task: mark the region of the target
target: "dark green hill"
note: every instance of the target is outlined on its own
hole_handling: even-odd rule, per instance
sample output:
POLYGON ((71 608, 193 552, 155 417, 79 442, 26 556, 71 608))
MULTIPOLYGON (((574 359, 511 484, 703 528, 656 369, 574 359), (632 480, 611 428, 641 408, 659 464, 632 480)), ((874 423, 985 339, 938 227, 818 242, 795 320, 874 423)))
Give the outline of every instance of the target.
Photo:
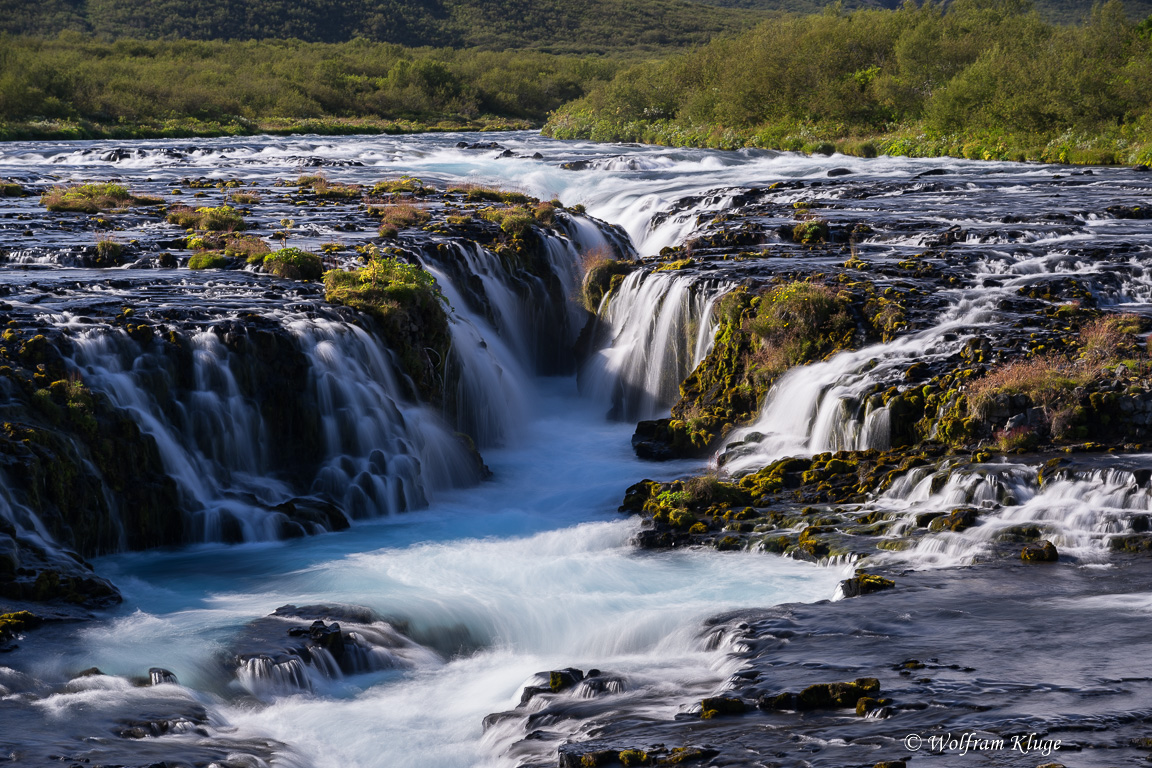
POLYGON ((72 30, 106 39, 133 38, 174 38, 208 40, 297 39, 313 42, 341 42, 357 38, 415 46, 515 49, 529 48, 559 52, 598 52, 618 50, 650 50, 703 43, 718 34, 739 32, 764 18, 764 12, 741 9, 719 9, 684 0, 41 0, 0 0, 0 32, 41 36, 72 30))
MULTIPOLYGON (((755 12, 788 11, 802 13, 816 12, 829 3, 822 0, 695 0, 701 3, 724 9, 739 9, 755 12)), ((1088 18, 1097 0, 1035 0, 1034 5, 1042 17, 1051 22, 1062 24, 1077 24, 1088 18)), ((1124 0, 1126 14, 1132 19, 1140 20, 1152 15, 1152 0, 1124 0)), ((903 4, 901 0, 843 0, 844 9, 869 8, 883 8, 894 9, 903 4)), ((948 2, 936 3, 947 6, 948 2)))

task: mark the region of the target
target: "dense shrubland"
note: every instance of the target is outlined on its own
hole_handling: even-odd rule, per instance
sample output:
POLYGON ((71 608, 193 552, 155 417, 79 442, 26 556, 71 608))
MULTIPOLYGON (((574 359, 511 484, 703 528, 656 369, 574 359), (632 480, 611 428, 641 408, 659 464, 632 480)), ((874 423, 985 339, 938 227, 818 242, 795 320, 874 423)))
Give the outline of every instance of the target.
POLYGON ((338 44, 306 43, 297 40, 260 42, 154 41, 120 41, 108 44, 68 33, 51 40, 0 36, 0 139, 56 133, 63 136, 149 134, 176 135, 306 130, 324 132, 399 131, 435 128, 442 122, 453 127, 524 127, 542 122, 548 112, 583 94, 588 86, 609 79, 620 65, 613 59, 550 55, 541 53, 409 48, 360 40, 338 44))
POLYGON ((1023 0, 957 0, 947 6, 907 4, 898 10, 860 10, 846 14, 836 6, 819 15, 785 17, 664 61, 638 63, 554 114, 545 131, 555 136, 733 148, 743 146, 827 152, 834 149, 867 156, 879 153, 1099 162, 1146 160, 1144 146, 1152 136, 1152 24, 1129 21, 1119 1, 1096 6, 1086 23, 1065 28, 1048 23, 1023 0))

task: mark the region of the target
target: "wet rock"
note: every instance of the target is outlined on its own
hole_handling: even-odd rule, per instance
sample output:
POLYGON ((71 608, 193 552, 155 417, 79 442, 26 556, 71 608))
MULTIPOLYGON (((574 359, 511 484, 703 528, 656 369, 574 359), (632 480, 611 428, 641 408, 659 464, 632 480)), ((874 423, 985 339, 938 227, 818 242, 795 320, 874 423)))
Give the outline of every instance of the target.
POLYGON ((747 706, 743 700, 733 697, 712 697, 701 700, 701 719, 710 719, 724 715, 735 715, 742 714, 747 710, 747 706))
POLYGON ((778 711, 782 710, 805 711, 831 709, 856 708, 862 698, 874 698, 881 688, 877 678, 860 678, 852 682, 816 684, 809 686, 799 693, 784 692, 773 696, 761 696, 757 702, 758 709, 769 711, 778 711))
POLYGON ((878 575, 858 572, 856 576, 840 582, 839 587, 844 597, 849 598, 895 588, 895 581, 878 575))
POLYGON ((175 674, 166 669, 155 667, 149 669, 149 675, 150 685, 154 685, 168 684, 179 685, 178 680, 175 674))
POLYGON ((1044 540, 1026 544, 1021 552, 1021 559, 1026 562, 1057 562, 1059 558, 1057 549, 1050 541, 1044 540))
POLYGON ((838 177, 843 176, 850 175, 854 173, 851 169, 845 168, 834 168, 827 171, 826 175, 829 177, 838 177))

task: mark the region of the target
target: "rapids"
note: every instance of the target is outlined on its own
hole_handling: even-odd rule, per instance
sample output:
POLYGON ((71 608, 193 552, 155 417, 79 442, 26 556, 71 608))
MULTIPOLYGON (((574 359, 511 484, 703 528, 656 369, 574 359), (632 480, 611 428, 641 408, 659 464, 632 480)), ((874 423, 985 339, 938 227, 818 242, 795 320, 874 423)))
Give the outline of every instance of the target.
MULTIPOLYGON (((185 178, 238 179, 267 195, 251 218, 258 236, 287 227, 291 245, 316 250, 325 242, 364 245, 371 237, 350 210, 295 206, 275 196, 272 183, 320 168, 334 182, 367 183, 408 174, 440 187, 462 182, 510 187, 569 206, 546 245, 547 275, 525 275, 474 243, 404 237, 399 244, 435 276, 448 303, 457 385, 442 409, 421 402, 390 349, 312 287, 245 272, 84 268, 96 235, 81 219, 46 213, 33 197, 0 199, 0 300, 14 328, 50 326, 70 341, 66 364, 153 439, 183 514, 181 536, 167 548, 133 553, 127 511, 107 502, 115 526, 93 550, 97 572, 119 586, 125 602, 85 622, 43 628, 0 662, 0 753, 28 766, 66 758, 107 764, 439 766, 555 765, 558 746, 626 727, 650 742, 673 723, 698 722, 699 699, 746 685, 746 667, 760 647, 747 637, 746 611, 832 599, 850 567, 799 562, 759 552, 637 551, 628 543, 640 526, 614 512, 627 487, 641 478, 670 479, 707 470, 707 462, 641 463, 628 445, 635 421, 667 414, 682 380, 711 349, 718 298, 754 276, 753 268, 633 272, 592 321, 578 301, 584 258, 591 252, 651 257, 708 229, 754 188, 785 204, 818 197, 848 223, 871 221, 884 233, 858 243, 863 259, 901 261, 943 232, 960 231, 949 247, 974 253, 974 268, 931 299, 912 333, 792 371, 776 382, 757 421, 733 433, 711 467, 738 476, 785 456, 888 446, 889 416, 871 394, 896 383, 912 362, 952 359, 970 339, 1012 322, 1011 296, 1055 274, 1083 277, 1100 303, 1144 311, 1152 296, 1152 241, 1139 221, 1103 215, 1111 204, 1140 202, 1152 185, 1133 171, 930 159, 825 157, 757 151, 724 152, 551 141, 526 133, 497 136, 503 151, 456 147, 492 136, 232 138, 173 142, 14 142, 0 146, 0 175, 39 189, 61 182, 116 179, 141 192, 168 196, 185 178), (110 318, 129 301, 184 340, 187 355, 157 343, 144 348, 110 318), (520 696, 567 666, 602 672, 555 701, 520 696), (282 380, 291 384, 291 424, 272 419, 262 397, 282 380), (340 622, 355 640, 340 652, 321 645, 312 622, 340 622), (153 668, 169 670, 150 687, 130 684, 153 668), (458 432, 470 436, 492 476, 486 474, 458 432)), ((960 503, 985 506, 989 513, 970 531, 924 536, 914 548, 873 558, 896 569, 968 565, 987 555, 1004 528, 1041 525, 1081 573, 1107 564, 1108 537, 1131 529, 1152 504, 1144 455, 1097 468, 1080 468, 1039 489, 1028 459, 940 477, 912 473, 867 505, 908 517, 960 503)), ((115 236, 142 259, 174 247, 178 229, 129 212, 117 215, 115 236)), ((0 518, 56 557, 53 536, 0 478, 0 518)), ((1117 573, 1107 583, 1109 593, 1146 598, 1146 588, 1117 573)), ((908 615, 935 610, 929 589, 910 593, 908 615)), ((760 744, 748 734, 706 730, 718 744, 760 744)), ((797 254, 788 268, 831 266, 833 256, 797 254)), ((220 205, 227 191, 208 184, 196 205, 220 205)), ((837 680, 865 664, 818 662, 837 680)), ((825 635, 851 638, 858 609, 825 635)), ((876 639, 871 627, 866 655, 894 664, 876 639)), ((820 633, 819 605, 793 609, 820 633)), ((978 679, 964 693, 994 695, 997 682, 978 679)), ((931 578, 962 592, 959 568, 931 578)), ((1074 676, 1068 684, 1087 696, 1091 681, 1074 676)), ((1081 600, 1080 582, 1063 597, 1081 600)))

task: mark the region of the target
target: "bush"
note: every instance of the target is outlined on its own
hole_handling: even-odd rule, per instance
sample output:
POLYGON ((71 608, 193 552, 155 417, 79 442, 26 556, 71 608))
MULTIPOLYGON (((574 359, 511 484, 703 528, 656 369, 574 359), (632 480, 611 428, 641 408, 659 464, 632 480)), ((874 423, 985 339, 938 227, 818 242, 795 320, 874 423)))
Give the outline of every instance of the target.
POLYGON ((189 260, 188 268, 193 270, 212 269, 218 269, 226 266, 231 262, 228 258, 218 252, 210 251, 205 251, 194 254, 189 260))
POLYGON ((240 214, 233 208, 229 206, 193 208, 185 206, 179 206, 169 210, 166 218, 168 222, 186 229, 193 229, 223 232, 230 232, 246 229, 246 224, 240 214))
POLYGON ((756 314, 746 321, 747 330, 762 342, 754 357, 765 374, 777 374, 789 368, 819 359, 836 350, 851 347, 855 326, 850 303, 825 285, 803 281, 796 281, 778 286, 760 298, 756 314))
POLYGON ((249 205, 261 202, 261 197, 258 193, 252 192, 233 192, 228 197, 229 201, 234 205, 249 205))
POLYGON ((321 258, 317 255, 292 247, 277 250, 264 258, 263 263, 266 270, 278 276, 290 279, 307 281, 318 280, 323 276, 323 267, 321 258))
POLYGON ((121 245, 113 240, 105 239, 97 242, 96 247, 97 259, 102 264, 119 264, 123 249, 121 245))
POLYGON ((225 256, 245 259, 248 264, 262 264, 266 256, 271 253, 271 248, 265 241, 257 237, 245 236, 235 236, 226 238, 223 245, 225 256))
POLYGON ((369 214, 381 218, 380 237, 395 237, 395 233, 389 235, 384 233, 386 227, 396 230, 425 224, 431 220, 431 215, 427 210, 408 203, 401 203, 369 208, 369 214))
POLYGON ((822 243, 826 241, 829 235, 829 229, 826 221, 819 219, 811 219, 797 223, 793 228, 792 235, 794 242, 804 244, 809 244, 822 243))
POLYGON ((133 195, 122 185, 111 183, 92 183, 70 187, 55 187, 41 196, 40 201, 49 211, 64 211, 88 213, 96 213, 102 210, 110 210, 139 205, 154 205, 163 202, 160 198, 133 195))
POLYGON ((615 260, 610 252, 605 249, 595 249, 584 255, 583 260, 585 271, 581 292, 583 305, 590 312, 597 312, 605 296, 615 288, 624 277, 636 268, 635 263, 615 260))

